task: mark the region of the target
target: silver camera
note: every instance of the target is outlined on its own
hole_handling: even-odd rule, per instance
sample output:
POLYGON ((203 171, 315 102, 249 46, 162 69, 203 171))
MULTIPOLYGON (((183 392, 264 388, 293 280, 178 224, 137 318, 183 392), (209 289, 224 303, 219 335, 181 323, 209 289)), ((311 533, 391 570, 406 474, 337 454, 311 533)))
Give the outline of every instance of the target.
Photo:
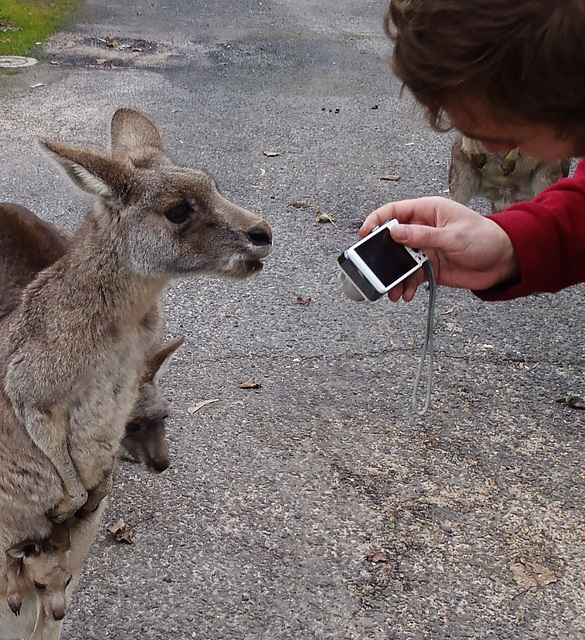
POLYGON ((338 258, 338 263, 341 269, 338 280, 340 287, 347 296, 354 300, 364 300, 375 301, 422 266, 429 259, 422 251, 406 247, 395 242, 390 235, 390 229, 399 222, 391 220, 375 229, 367 236, 343 252, 338 258))

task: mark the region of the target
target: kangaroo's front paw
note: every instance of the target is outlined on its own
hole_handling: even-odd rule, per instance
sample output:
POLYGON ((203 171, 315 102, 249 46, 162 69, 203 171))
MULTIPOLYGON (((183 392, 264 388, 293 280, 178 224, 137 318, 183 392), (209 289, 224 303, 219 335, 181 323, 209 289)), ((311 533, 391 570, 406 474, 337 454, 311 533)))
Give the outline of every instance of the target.
POLYGON ((7 595, 7 600, 10 608, 14 614, 19 617, 22 604, 22 595, 18 592, 12 592, 7 595))
POLYGON ((48 513, 48 517, 55 522, 58 523, 64 522, 71 518, 87 501, 88 495, 84 489, 83 493, 79 493, 75 498, 67 495, 48 513))
POLYGON ((77 511, 75 515, 82 518, 94 512, 99 506, 102 500, 106 497, 112 487, 111 476, 109 476, 95 487, 89 490, 87 500, 83 506, 77 511))

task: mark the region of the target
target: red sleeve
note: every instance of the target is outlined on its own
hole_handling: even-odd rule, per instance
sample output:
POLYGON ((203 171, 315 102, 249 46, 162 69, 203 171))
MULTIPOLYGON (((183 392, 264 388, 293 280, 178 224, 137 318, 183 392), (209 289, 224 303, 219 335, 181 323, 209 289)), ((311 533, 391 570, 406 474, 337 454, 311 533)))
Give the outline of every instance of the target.
POLYGON ((518 203, 500 213, 488 216, 505 231, 512 241, 520 265, 521 277, 519 282, 483 291, 473 291, 482 300, 507 300, 539 292, 556 292, 563 288, 585 281, 585 159, 581 159, 573 177, 563 179, 544 191, 531 201, 518 203))

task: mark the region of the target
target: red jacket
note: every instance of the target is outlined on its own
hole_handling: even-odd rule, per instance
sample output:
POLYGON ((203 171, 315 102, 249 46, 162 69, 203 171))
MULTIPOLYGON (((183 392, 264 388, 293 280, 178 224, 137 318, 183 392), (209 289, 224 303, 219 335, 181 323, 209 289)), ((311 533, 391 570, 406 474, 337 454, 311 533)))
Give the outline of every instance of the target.
POLYGON ((513 243, 521 270, 520 282, 475 292, 483 300, 506 300, 528 295, 537 292, 554 292, 574 284, 585 282, 585 159, 581 159, 573 177, 563 179, 544 191, 531 201, 517 203, 502 212, 489 217, 503 228, 513 243))

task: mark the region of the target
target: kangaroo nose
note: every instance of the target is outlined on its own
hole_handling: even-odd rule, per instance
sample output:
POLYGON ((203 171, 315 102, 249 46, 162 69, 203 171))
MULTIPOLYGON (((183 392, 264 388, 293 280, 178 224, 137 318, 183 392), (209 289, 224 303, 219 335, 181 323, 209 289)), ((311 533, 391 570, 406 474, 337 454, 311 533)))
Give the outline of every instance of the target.
POLYGON ((152 460, 152 468, 157 472, 162 472, 168 468, 170 464, 170 460, 169 460, 168 456, 161 456, 152 460))
POLYGON ((53 617, 55 621, 59 621, 63 619, 65 616, 66 612, 64 608, 57 608, 52 611, 53 617))
POLYGON ((269 229, 261 225, 257 225, 247 232, 247 236, 249 240, 253 245, 261 246, 272 245, 272 235, 269 229))

